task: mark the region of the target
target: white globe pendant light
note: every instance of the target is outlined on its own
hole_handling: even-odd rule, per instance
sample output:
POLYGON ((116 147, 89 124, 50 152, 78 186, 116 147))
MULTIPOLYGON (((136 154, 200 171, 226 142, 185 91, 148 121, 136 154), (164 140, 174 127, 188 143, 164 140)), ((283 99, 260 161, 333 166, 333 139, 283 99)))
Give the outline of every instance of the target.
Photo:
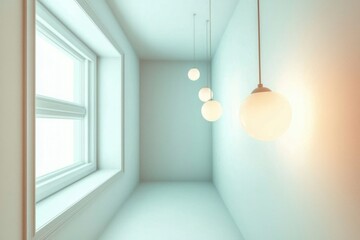
POLYGON ((264 141, 269 141, 277 139, 280 136, 287 130, 290 124, 292 113, 290 104, 285 97, 278 93, 273 92, 269 89, 263 86, 261 79, 261 62, 260 29, 260 5, 259 0, 257 1, 258 13, 258 44, 259 66, 259 83, 257 88, 245 100, 241 106, 240 111, 240 116, 241 122, 247 133, 253 138, 264 141))
POLYGON ((222 109, 221 105, 218 101, 212 100, 211 100, 204 103, 201 110, 202 116, 208 121, 213 122, 217 120, 221 117, 222 113, 222 109))
POLYGON ((200 100, 203 102, 206 102, 213 98, 213 93, 211 89, 207 87, 202 87, 204 88, 201 88, 198 95, 200 100))
MULTIPOLYGON (((194 67, 192 67, 188 72, 188 78, 193 81, 197 81, 200 77, 200 72, 198 68, 194 67)), ((195 21, 196 15, 194 12, 193 17, 193 57, 194 65, 196 65, 196 49, 195 42, 196 44, 195 37, 195 21)))
POLYGON ((195 68, 191 68, 188 72, 188 78, 193 81, 195 81, 199 79, 200 77, 200 73, 199 69, 194 67, 195 68))
POLYGON ((283 95, 274 92, 270 91, 256 92, 247 97, 243 103, 240 110, 240 116, 241 122, 245 129, 248 134, 254 138, 259 140, 268 141, 275 140, 285 132, 288 128, 290 124, 292 115, 291 108, 289 103, 283 95))

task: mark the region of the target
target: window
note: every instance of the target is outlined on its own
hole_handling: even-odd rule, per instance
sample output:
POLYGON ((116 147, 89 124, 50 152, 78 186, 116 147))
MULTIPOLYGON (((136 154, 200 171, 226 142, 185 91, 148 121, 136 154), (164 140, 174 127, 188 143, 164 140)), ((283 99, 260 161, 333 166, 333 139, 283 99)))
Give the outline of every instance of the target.
POLYGON ((23 193, 26 203, 24 212, 26 216, 26 239, 48 239, 92 200, 101 194, 105 187, 124 173, 124 165, 124 55, 119 45, 123 40, 115 41, 113 33, 104 27, 91 7, 84 1, 44 1, 28 0, 26 4, 26 62, 24 71, 26 75, 26 102, 25 106, 26 116, 26 186, 23 193), (34 7, 36 11, 36 21, 33 14, 34 7), (33 50, 36 42, 36 57, 33 50), (33 73, 36 69, 36 80, 33 73), (33 61, 35 56, 37 61, 33 61))
POLYGON ((96 158, 96 125, 95 121, 96 111, 95 105, 96 101, 96 55, 73 34, 49 13, 45 11, 37 11, 36 22, 36 118, 36 130, 35 134, 36 142, 36 201, 39 201, 82 178, 97 169, 96 158))

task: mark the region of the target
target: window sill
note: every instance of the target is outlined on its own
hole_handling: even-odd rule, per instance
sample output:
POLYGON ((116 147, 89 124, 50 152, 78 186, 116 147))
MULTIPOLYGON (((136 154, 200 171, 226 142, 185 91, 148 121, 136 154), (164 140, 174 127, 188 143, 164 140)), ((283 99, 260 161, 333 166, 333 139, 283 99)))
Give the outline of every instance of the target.
POLYGON ((111 169, 113 170, 99 170, 79 181, 69 186, 45 199, 36 204, 36 239, 46 239, 82 208, 94 197, 98 195, 121 171, 111 169))

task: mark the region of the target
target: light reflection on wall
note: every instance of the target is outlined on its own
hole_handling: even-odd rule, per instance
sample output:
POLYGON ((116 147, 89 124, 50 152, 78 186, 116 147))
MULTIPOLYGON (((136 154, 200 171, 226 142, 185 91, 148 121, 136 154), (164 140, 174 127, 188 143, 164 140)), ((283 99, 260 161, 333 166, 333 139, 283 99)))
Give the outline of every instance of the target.
POLYGON ((283 0, 263 1, 263 72, 265 85, 273 90, 285 95, 292 106, 293 118, 289 129, 283 136, 273 143, 260 143, 254 141, 246 135, 240 126, 238 111, 241 102, 255 86, 257 79, 256 38, 255 5, 241 1, 223 39, 214 62, 216 91, 220 96, 224 109, 224 117, 214 128, 214 181, 245 237, 251 239, 303 239, 351 240, 360 239, 360 156, 360 39, 359 16, 360 1, 324 0, 285 1, 283 0), (287 229, 295 225, 301 229, 287 229), (280 206, 284 212, 277 211, 280 206))

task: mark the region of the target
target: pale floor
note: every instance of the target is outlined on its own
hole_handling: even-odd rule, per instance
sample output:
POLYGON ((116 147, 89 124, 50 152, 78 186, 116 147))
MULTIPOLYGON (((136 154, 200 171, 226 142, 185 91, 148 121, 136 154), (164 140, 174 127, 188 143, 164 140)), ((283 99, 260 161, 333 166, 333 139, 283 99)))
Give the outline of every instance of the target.
POLYGON ((241 235, 216 190, 211 183, 195 182, 187 183, 144 183, 140 184, 132 195, 119 211, 98 240, 237 240, 242 239, 241 235))

